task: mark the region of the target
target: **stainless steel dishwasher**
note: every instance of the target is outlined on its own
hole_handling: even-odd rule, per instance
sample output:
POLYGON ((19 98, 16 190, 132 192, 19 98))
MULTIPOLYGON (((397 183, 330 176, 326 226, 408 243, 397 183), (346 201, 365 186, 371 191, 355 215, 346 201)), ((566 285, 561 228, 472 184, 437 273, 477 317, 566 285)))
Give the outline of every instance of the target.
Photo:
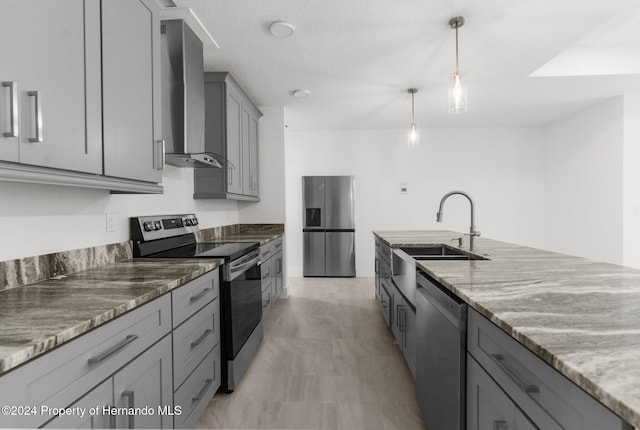
POLYGON ((428 429, 439 429, 464 430, 465 424, 466 346, 467 307, 464 302, 447 290, 422 271, 418 271, 415 301, 417 314, 416 328, 417 332, 416 391, 417 399, 428 429))

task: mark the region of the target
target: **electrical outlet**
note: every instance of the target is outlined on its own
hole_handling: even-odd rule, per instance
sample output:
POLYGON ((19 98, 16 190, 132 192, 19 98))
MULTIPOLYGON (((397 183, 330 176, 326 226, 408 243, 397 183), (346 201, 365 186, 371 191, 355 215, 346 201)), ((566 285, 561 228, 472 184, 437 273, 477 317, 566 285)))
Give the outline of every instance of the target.
POLYGON ((408 186, 406 182, 401 182, 400 185, 400 193, 402 194, 406 194, 408 191, 408 186))
POLYGON ((105 213, 106 228, 106 232, 115 232, 115 222, 114 215, 109 213, 105 213))

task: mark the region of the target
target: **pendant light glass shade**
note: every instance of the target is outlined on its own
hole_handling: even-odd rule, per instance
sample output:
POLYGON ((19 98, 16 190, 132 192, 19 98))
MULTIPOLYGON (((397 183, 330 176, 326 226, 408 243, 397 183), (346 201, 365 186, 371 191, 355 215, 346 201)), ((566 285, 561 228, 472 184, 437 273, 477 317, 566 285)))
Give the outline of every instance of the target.
POLYGON ((454 114, 458 114, 468 111, 468 81, 466 73, 461 73, 459 66, 459 50, 458 29, 465 24, 465 18, 460 16, 452 18, 449 22, 449 27, 456 30, 456 49, 455 53, 456 57, 456 69, 450 79, 449 84, 448 112, 454 114))
POLYGON ((411 94, 412 102, 412 120, 408 134, 408 139, 407 144, 409 149, 416 149, 419 145, 419 132, 416 125, 415 120, 415 114, 414 95, 418 90, 415 88, 411 88, 407 90, 411 94))
POLYGON ((449 81, 449 90, 448 113, 457 114, 467 111, 468 107, 468 84, 467 75, 462 72, 454 72, 449 81))

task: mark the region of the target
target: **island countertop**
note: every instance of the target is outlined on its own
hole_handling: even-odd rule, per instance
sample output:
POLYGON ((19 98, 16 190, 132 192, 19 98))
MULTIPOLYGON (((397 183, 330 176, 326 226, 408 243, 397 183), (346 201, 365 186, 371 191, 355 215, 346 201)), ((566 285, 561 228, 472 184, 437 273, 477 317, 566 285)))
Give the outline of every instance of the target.
MULTIPOLYGON (((635 427, 640 429, 640 270, 493 240, 481 237, 477 240, 475 253, 489 260, 451 261, 417 261, 417 267, 427 273, 551 366, 635 427)), ((374 231, 375 235, 392 247, 440 244, 453 247, 451 239, 463 234, 451 231, 374 231)), ((461 249, 468 251, 468 244, 461 249)))

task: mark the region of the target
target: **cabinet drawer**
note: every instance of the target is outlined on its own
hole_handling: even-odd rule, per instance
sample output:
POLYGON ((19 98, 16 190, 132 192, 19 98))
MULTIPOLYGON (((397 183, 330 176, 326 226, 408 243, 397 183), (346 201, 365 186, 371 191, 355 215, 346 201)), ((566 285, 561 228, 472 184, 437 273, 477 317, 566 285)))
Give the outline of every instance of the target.
POLYGON ((269 287, 262 291, 262 314, 264 315, 271 309, 272 305, 273 298, 272 289, 270 285, 269 287))
POLYGON ((469 309, 467 347, 468 351, 537 426, 546 429, 628 429, 627 424, 612 412, 565 377, 543 361, 476 311, 469 309))
POLYGON ((271 248, 269 243, 266 244, 262 245, 261 244, 260 251, 261 259, 263 263, 267 261, 271 256, 271 248))
POLYGON ((174 405, 181 408, 181 414, 174 416, 174 428, 193 428, 200 416, 219 387, 221 382, 220 365, 220 344, 218 344, 205 358, 177 391, 174 396, 174 405))
POLYGON ((173 327, 175 328, 188 318, 215 298, 219 296, 219 268, 200 277, 177 289, 172 291, 173 323, 173 327))
POLYGON ((178 388, 188 376, 202 360, 220 340, 220 334, 218 325, 219 317, 219 299, 215 299, 204 308, 199 311, 185 322, 173 332, 173 352, 174 374, 174 389, 178 388))
POLYGON ((270 250, 271 255, 274 255, 282 251, 283 242, 283 238, 281 236, 280 238, 273 240, 269 242, 270 250))
POLYGON ((260 267, 261 275, 261 287, 263 292, 271 287, 273 276, 273 266, 271 263, 271 259, 267 261, 262 260, 262 263, 260 267))
MULTIPOLYGON (((65 407, 73 403, 91 389, 110 376, 169 332, 171 328, 170 295, 167 294, 81 336, 5 375, 0 378, 0 405, 26 405, 56 407, 65 407)), ((3 427, 37 427, 52 417, 32 416, 3 416, 2 421, 3 427)))

